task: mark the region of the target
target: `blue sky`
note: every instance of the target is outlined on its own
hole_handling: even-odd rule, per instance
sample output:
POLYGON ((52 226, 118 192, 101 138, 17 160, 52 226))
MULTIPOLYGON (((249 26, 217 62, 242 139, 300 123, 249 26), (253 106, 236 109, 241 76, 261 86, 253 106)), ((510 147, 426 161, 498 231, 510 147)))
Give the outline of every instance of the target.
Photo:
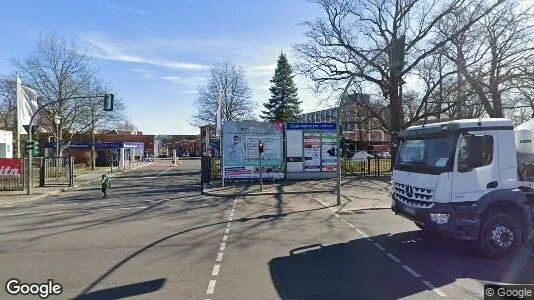
MULTIPOLYGON (((100 69, 104 79, 109 80, 128 105, 128 113, 139 129, 148 134, 197 134, 200 130, 188 124, 187 120, 194 111, 193 105, 198 85, 205 82, 208 68, 214 62, 227 56, 246 68, 248 81, 255 101, 263 104, 269 97, 269 81, 273 74, 276 61, 281 50, 288 53, 291 63, 295 63, 291 50, 291 45, 304 39, 303 33, 305 28, 298 24, 321 15, 319 8, 304 0, 195 0, 143 1, 108 0, 65 1, 50 0, 46 1, 5 1, 0 12, 0 26, 2 30, 0 53, 0 73, 6 73, 12 70, 8 58, 22 57, 32 49, 36 40, 41 33, 52 33, 68 39, 73 38, 93 56, 95 65, 100 69)), ((308 89, 310 82, 303 78, 297 78, 300 99, 304 102, 302 107, 304 111, 312 111, 317 103, 315 95, 308 89)))

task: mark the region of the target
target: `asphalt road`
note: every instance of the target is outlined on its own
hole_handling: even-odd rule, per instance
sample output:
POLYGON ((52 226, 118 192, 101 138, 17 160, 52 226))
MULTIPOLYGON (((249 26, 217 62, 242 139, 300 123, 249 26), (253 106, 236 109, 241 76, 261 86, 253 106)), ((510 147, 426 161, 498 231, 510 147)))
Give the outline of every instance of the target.
MULTIPOLYGON (((173 168, 168 160, 160 160, 151 165, 113 179, 109 197, 104 199, 97 185, 51 197, 35 203, 0 209, 0 281, 3 286, 11 277, 29 283, 52 279, 63 286, 63 294, 48 299, 114 299, 128 297, 143 299, 392 299, 400 298, 429 299, 446 297, 454 299, 482 299, 484 282, 534 283, 534 258, 529 244, 514 260, 493 261, 480 257, 470 245, 441 238, 423 236, 414 225, 387 210, 367 211, 344 215, 336 215, 306 195, 251 196, 227 199, 203 196, 199 193, 199 160, 187 160, 173 168)), ((35 297, 10 297, 2 287, 0 299, 39 299, 35 297)))

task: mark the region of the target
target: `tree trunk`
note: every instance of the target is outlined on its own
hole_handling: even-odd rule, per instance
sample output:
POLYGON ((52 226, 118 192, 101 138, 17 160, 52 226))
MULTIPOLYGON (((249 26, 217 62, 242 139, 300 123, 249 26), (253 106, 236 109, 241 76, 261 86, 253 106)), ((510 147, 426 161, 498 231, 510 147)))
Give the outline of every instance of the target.
POLYGON ((395 76, 391 78, 390 83, 389 94, 391 113, 391 159, 392 167, 395 163, 397 151, 398 134, 402 127, 402 114, 403 116, 401 101, 399 98, 399 77, 395 76))
POLYGON ((95 142, 95 133, 94 129, 92 130, 91 131, 91 170, 94 170, 96 167, 95 142))

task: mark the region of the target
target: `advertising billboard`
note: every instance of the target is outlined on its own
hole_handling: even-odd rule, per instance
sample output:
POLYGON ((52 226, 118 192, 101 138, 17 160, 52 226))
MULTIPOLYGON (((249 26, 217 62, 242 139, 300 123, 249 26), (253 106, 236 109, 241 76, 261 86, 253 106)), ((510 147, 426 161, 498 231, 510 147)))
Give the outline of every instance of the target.
POLYGON ((333 172, 337 170, 337 143, 338 135, 335 123, 286 123, 287 146, 287 173, 310 172, 333 172))
POLYGON ((262 168, 263 178, 270 179, 280 179, 284 178, 283 137, 283 127, 280 123, 249 121, 228 121, 223 124, 223 172, 225 179, 247 179, 260 178, 258 142, 264 142, 264 151, 262 154, 262 168))

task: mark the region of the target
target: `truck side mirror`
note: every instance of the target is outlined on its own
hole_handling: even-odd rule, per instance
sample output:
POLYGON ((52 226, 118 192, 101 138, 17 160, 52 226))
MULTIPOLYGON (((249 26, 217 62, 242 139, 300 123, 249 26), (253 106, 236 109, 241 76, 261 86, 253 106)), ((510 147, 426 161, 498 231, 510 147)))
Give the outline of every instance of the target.
POLYGON ((484 151, 485 137, 481 135, 469 135, 463 137, 461 143, 461 147, 458 160, 458 172, 466 172, 470 171, 475 168, 483 166, 483 155, 484 151))

